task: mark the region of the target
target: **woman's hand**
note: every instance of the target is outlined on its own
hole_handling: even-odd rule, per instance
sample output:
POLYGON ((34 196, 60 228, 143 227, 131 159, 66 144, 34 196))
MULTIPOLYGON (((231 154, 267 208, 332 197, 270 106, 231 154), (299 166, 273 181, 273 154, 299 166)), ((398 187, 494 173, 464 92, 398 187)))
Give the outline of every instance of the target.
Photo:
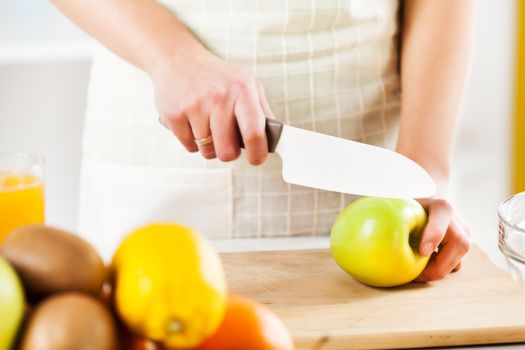
POLYGON ((175 14, 158 2, 149 0, 112 0, 93 0, 89 2, 78 0, 53 0, 56 5, 76 23, 110 49, 129 62, 143 70, 151 77, 155 88, 156 102, 163 124, 172 130, 185 147, 192 152, 199 150, 205 158, 217 157, 225 162, 236 159, 240 154, 238 128, 242 135, 248 160, 253 164, 261 164, 267 156, 267 143, 265 133, 265 117, 272 116, 261 86, 252 74, 235 65, 220 59, 207 50, 186 26, 178 20, 175 14), (214 142, 198 147, 194 140, 208 140, 211 135, 214 142))
POLYGON ((470 245, 468 228, 454 211, 451 205, 445 199, 427 199, 419 202, 427 209, 429 217, 428 223, 424 230, 419 248, 420 255, 431 256, 429 263, 424 270, 416 280, 418 282, 423 282, 445 278, 450 273, 459 270, 463 256, 468 252, 470 245))
POLYGON ((152 76, 155 89, 156 104, 163 124, 171 130, 188 151, 193 152, 200 151, 203 157, 210 159, 217 157, 223 161, 231 161, 239 157, 240 151, 240 138, 241 134, 248 161, 254 165, 263 163, 267 156, 268 150, 265 128, 265 117, 272 117, 262 86, 252 74, 238 66, 225 61, 204 50, 198 50, 198 53, 178 55, 161 64, 152 76), (212 143, 198 146, 195 140, 208 138, 211 134, 212 143))

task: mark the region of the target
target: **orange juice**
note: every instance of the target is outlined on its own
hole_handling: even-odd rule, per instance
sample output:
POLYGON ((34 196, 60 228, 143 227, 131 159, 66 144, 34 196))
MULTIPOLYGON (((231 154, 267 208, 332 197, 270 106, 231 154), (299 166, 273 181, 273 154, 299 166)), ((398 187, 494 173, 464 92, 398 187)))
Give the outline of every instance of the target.
POLYGON ((41 179, 33 175, 12 175, 0 172, 0 244, 7 234, 17 227, 28 224, 44 222, 44 187, 41 179))

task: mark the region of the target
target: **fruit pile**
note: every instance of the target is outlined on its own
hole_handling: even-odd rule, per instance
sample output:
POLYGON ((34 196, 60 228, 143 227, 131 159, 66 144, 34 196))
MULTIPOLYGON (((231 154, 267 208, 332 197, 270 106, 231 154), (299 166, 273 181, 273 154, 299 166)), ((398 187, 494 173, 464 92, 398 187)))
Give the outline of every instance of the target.
POLYGON ((33 225, 21 227, 10 233, 0 247, 0 350, 18 349, 25 350, 159 350, 183 349, 206 350, 293 350, 293 342, 283 323, 265 306, 242 296, 228 294, 225 276, 220 258, 209 242, 197 233, 187 228, 173 224, 154 224, 139 229, 129 234, 117 249, 110 266, 106 266, 93 247, 76 235, 42 225, 33 225))

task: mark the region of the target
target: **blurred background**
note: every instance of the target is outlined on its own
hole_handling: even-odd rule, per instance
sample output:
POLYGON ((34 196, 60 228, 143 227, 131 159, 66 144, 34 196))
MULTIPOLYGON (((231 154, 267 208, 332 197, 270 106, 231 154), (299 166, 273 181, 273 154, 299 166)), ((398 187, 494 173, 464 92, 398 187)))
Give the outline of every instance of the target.
MULTIPOLYGON (((47 222, 74 231, 77 220, 77 204, 81 130, 83 125, 86 92, 90 66, 90 57, 94 43, 56 10, 48 0, 0 0, 0 150, 14 150, 41 154, 46 158, 47 204, 47 222)), ((453 201, 470 226, 473 238, 497 263, 501 263, 497 250, 497 208, 500 202, 523 185, 523 174, 519 175, 520 167, 525 161, 517 162, 516 149, 525 149, 525 145, 513 142, 515 136, 525 128, 516 126, 518 112, 516 100, 517 72, 516 64, 518 21, 518 0, 477 0, 474 52, 456 143, 451 193, 453 201)))

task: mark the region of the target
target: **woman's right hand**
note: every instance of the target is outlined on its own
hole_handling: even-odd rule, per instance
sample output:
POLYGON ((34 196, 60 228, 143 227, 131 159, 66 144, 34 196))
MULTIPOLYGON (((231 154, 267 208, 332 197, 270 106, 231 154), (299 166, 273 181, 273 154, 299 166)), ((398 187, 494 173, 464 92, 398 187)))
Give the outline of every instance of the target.
POLYGON ((254 165, 262 164, 268 155, 267 139, 265 133, 265 118, 272 116, 262 85, 249 71, 221 59, 204 49, 193 55, 187 54, 169 58, 168 62, 159 65, 151 76, 154 84, 156 104, 162 123, 171 130, 187 150, 191 152, 200 151, 203 157, 210 159, 217 157, 223 161, 231 161, 237 159, 240 153, 240 134, 243 141, 248 161, 254 165), (211 135, 213 141, 206 145, 198 146, 194 140, 207 138, 211 135))
POLYGON ((206 159, 217 157, 224 161, 234 160, 240 155, 239 130, 245 147, 248 160, 252 164, 262 164, 268 153, 265 132, 265 117, 272 117, 261 85, 251 73, 214 55, 208 51, 186 26, 180 22, 174 13, 157 1, 145 0, 130 1, 126 0, 93 0, 88 2, 80 0, 52 0, 62 11, 107 47, 132 64, 147 72, 153 81, 157 108, 163 123, 170 128, 185 147, 192 152, 199 150, 206 159), (212 136, 213 143, 198 147, 194 139, 204 139, 212 136))

